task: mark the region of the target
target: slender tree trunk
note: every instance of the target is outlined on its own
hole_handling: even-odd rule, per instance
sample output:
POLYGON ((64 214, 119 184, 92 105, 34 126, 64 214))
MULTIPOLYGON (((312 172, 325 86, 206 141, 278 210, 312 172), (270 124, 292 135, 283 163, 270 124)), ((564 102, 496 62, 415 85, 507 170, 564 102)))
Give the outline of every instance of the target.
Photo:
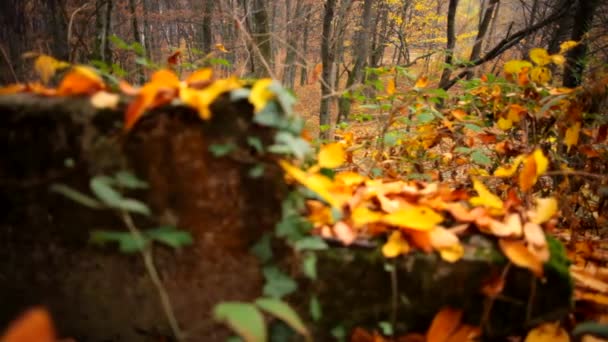
POLYGON ((574 87, 579 86, 582 82, 583 73, 585 66, 585 60, 587 52, 587 43, 584 36, 589 32, 599 0, 578 0, 577 7, 575 15, 574 24, 572 31, 571 40, 580 41, 578 45, 568 52, 564 76, 563 85, 567 87, 574 87))
MULTIPOLYGON (((475 60, 479 58, 481 54, 483 43, 485 39, 486 33, 490 25, 491 20, 493 16, 494 11, 498 4, 500 0, 490 0, 486 7, 479 24, 478 32, 469 60, 475 60)), ((467 79, 470 79, 473 75, 472 71, 467 74, 467 79)))
POLYGON ((21 0, 4 0, 0 2, 0 49, 2 49, 0 57, 0 80, 3 84, 14 83, 21 81, 22 71, 25 70, 23 61, 20 57, 23 51, 28 48, 27 42, 20 41, 25 35, 26 29, 25 14, 25 3, 21 0))
POLYGON ((363 4, 363 8, 360 27, 357 37, 354 49, 355 59, 352 71, 350 72, 345 87, 348 92, 341 96, 339 102, 339 111, 337 121, 337 123, 348 120, 351 108, 351 99, 348 94, 353 91, 353 87, 358 85, 363 81, 364 71, 369 53, 369 28, 371 21, 371 17, 373 0, 365 0, 363 4))
POLYGON ((292 13, 291 0, 286 0, 286 21, 287 41, 286 54, 283 73, 283 83, 288 88, 294 88, 296 72, 296 54, 298 47, 298 33, 300 29, 299 20, 297 20, 297 15, 301 10, 302 0, 296 0, 295 10, 292 13))
POLYGON ((64 2, 61 0, 47 0, 46 2, 50 15, 51 29, 54 42, 52 46, 51 52, 54 57, 61 60, 68 60, 69 56, 69 44, 67 34, 67 22, 64 10, 64 2))
POLYGON ((302 41, 302 49, 301 53, 302 57, 300 61, 301 65, 300 78, 300 86, 304 86, 307 82, 308 77, 307 59, 306 61, 308 50, 308 40, 311 18, 311 5, 305 4, 303 12, 306 13, 306 18, 304 24, 304 29, 302 41))
POLYGON ((254 75, 259 78, 264 77, 268 77, 272 71, 273 65, 273 59, 271 43, 271 35, 269 29, 269 20, 265 2, 264 0, 252 0, 252 5, 251 12, 253 20, 253 39, 257 47, 258 51, 253 51, 253 58, 255 66, 254 75))
MULTIPOLYGON (((129 0, 129 9, 131 17, 131 22, 134 41, 139 43, 143 47, 144 45, 141 40, 141 36, 139 33, 139 29, 136 8, 136 4, 135 0, 129 0)), ((136 80, 142 85, 145 81, 145 77, 143 67, 137 63, 136 68, 136 80)))
MULTIPOLYGON (((319 122, 322 128, 329 127, 331 120, 330 106, 331 100, 332 87, 331 77, 332 69, 335 59, 335 52, 332 43, 332 24, 334 17, 334 13, 336 4, 336 0, 326 0, 323 20, 323 24, 321 50, 322 69, 321 88, 322 98, 321 98, 319 122)), ((330 135, 330 129, 320 130, 320 138, 324 139, 328 139, 330 135)))
POLYGON ((458 4, 458 0, 450 0, 448 8, 447 25, 447 42, 446 47, 445 66, 442 73, 441 78, 439 85, 440 88, 448 84, 449 82, 452 71, 452 65, 454 53, 454 48, 456 43, 455 24, 455 20, 456 12, 458 4))

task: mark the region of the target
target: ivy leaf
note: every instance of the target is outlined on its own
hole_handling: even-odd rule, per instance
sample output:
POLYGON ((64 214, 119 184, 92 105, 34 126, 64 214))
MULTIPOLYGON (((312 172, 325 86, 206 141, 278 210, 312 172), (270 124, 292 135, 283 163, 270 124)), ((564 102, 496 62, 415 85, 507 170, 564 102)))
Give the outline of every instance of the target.
POLYGON ((478 149, 475 149, 470 155, 471 159, 477 164, 479 165, 486 166, 491 164, 491 159, 482 151, 478 149))
POLYGON ((273 298, 260 298, 255 301, 256 305, 260 308, 273 316, 278 318, 289 325, 292 328, 299 333, 304 336, 309 336, 308 330, 299 316, 290 306, 283 301, 273 298))
POLYGON ((309 250, 326 250, 328 247, 327 243, 319 236, 308 236, 303 238, 296 241, 294 248, 298 251, 309 250))
POLYGON ((62 184, 55 184, 51 186, 50 191, 58 193, 66 197, 71 200, 76 202, 84 206, 95 209, 99 209, 103 208, 103 205, 95 199, 78 191, 67 186, 62 184))
POLYGON ((250 252, 259 259, 261 263, 266 263, 270 261, 273 257, 273 253, 271 243, 271 236, 269 233, 265 233, 251 248, 250 252))
POLYGON ((304 273, 309 279, 314 280, 317 278, 317 258, 315 254, 313 253, 307 253, 302 262, 302 269, 304 273))
POLYGON ((215 157, 220 157, 228 155, 230 153, 236 149, 236 145, 232 143, 228 143, 224 144, 213 144, 209 146, 209 150, 213 155, 215 157))
POLYGON ((249 303, 235 302, 224 302, 215 306, 213 313, 215 319, 226 324, 238 334, 247 342, 266 342, 267 336, 266 327, 261 313, 255 305, 249 303))
POLYGON ((164 244, 176 249, 187 245, 191 245, 193 241, 192 237, 189 232, 177 230, 175 227, 170 226, 167 226, 145 231, 146 237, 150 239, 164 244))
POLYGON ((275 298, 281 298, 285 296, 294 292, 297 288, 297 283, 290 277, 275 266, 268 266, 263 269, 263 273, 266 283, 263 289, 264 295, 275 298))
POLYGON ((96 231, 93 231, 90 236, 90 243, 96 244, 103 245, 110 242, 114 242, 118 243, 120 251, 124 253, 134 253, 140 251, 144 249, 148 242, 145 238, 137 237, 129 232, 96 231))

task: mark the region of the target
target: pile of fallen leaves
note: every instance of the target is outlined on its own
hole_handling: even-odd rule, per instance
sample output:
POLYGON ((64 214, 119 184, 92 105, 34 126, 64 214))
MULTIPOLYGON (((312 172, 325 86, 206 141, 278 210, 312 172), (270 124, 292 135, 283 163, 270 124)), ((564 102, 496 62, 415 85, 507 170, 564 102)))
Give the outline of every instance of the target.
MULTIPOLYGON (((513 264, 530 270, 540 277, 543 273, 543 265, 550 257, 544 230, 550 229, 555 223, 554 216, 558 213, 557 201, 553 198, 534 197, 530 204, 523 202, 514 191, 509 192, 508 198, 504 201, 488 189, 480 179, 473 179, 474 195, 462 189, 452 189, 446 185, 416 181, 372 179, 350 171, 337 172, 331 178, 325 170, 340 167, 346 158, 346 153, 341 143, 333 143, 321 147, 317 163, 305 171, 285 161, 280 163, 289 176, 316 194, 316 198, 307 200, 308 217, 315 227, 314 232, 324 237, 338 239, 347 246, 359 239, 365 240, 380 236, 387 236, 387 240, 382 249, 382 253, 389 258, 409 253, 415 249, 426 252, 437 251, 443 259, 449 262, 456 262, 464 255, 464 248, 459 238, 472 232, 481 232, 498 238, 500 248, 513 264)), ((537 150, 529 156, 522 156, 528 166, 523 171, 526 186, 531 186, 546 169, 548 162, 542 151, 537 150)), ((516 165, 499 173, 506 175, 515 173, 516 165)))

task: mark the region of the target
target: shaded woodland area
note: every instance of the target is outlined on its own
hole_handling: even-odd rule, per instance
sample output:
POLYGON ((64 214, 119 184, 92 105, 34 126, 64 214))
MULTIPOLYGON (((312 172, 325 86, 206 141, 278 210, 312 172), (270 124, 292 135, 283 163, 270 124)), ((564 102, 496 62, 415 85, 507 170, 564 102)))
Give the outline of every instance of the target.
POLYGON ((0 285, 0 342, 123 341, 348 341, 352 342, 425 341, 599 341, 608 337, 608 0, 1 0, 0 5, 0 285))

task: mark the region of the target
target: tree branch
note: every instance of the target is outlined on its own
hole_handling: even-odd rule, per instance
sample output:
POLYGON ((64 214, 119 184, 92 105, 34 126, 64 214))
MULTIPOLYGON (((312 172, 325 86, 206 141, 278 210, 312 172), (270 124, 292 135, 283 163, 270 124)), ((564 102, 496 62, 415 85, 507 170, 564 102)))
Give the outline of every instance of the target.
POLYGON ((516 32, 512 35, 506 37, 499 42, 488 52, 484 56, 473 61, 459 63, 453 66, 457 68, 467 68, 441 87, 445 90, 450 88, 459 80, 465 77, 468 73, 470 68, 480 65, 497 57, 505 51, 517 44, 524 38, 530 34, 552 23, 565 16, 571 6, 570 2, 566 2, 563 7, 557 10, 551 15, 538 23, 516 32))

